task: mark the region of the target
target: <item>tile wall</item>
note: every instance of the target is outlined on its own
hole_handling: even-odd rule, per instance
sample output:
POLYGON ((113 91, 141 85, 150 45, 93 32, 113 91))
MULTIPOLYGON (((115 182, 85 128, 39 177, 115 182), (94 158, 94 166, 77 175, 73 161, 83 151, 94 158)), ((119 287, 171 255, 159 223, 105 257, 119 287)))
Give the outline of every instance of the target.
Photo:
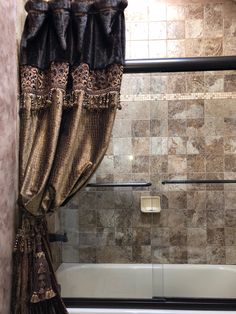
MULTIPOLYGON (((190 185, 162 186, 161 181, 165 179, 221 179, 236 178, 236 72, 224 72, 124 75, 122 89, 122 110, 118 112, 107 154, 92 180, 99 183, 106 182, 150 181, 153 185, 149 188, 86 189, 75 196, 67 206, 61 210, 61 229, 68 232, 69 242, 62 245, 63 252, 62 257, 63 262, 97 263, 182 263, 205 264, 236 264, 236 194, 234 185, 190 185), (141 214, 140 209, 140 195, 161 195, 162 209, 161 214, 141 214)), ((226 55, 236 54, 236 4, 232 1, 186 1, 182 0, 164 1, 153 0, 141 1, 130 0, 127 12, 127 58, 145 58, 226 55)))
POLYGON ((143 1, 129 0, 129 5, 126 11, 127 45, 127 59, 147 58, 178 57, 209 56, 236 55, 236 3, 232 0, 196 0, 192 1, 184 0, 147 0, 143 1))

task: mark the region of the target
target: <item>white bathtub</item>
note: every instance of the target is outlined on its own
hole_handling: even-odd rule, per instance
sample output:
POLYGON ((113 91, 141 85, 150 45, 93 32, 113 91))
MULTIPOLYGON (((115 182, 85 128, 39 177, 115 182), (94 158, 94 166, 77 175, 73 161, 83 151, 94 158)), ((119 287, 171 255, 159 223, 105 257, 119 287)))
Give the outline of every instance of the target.
MULTIPOLYGON (((57 275, 61 288, 62 296, 73 298, 83 297, 98 298, 143 298, 151 299, 153 296, 164 297, 209 298, 236 298, 236 266, 222 265, 163 265, 141 264, 78 264, 64 263, 58 268, 57 275)), ((157 313, 167 313, 162 311, 157 313)))

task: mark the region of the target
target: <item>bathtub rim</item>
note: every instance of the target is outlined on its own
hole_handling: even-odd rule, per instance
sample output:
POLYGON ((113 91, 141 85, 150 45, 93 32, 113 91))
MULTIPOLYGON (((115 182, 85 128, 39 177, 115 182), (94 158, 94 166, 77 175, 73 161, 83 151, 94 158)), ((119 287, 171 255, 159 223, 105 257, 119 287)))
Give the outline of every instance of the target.
POLYGON ((143 309, 156 310, 184 310, 197 311, 201 310, 206 311, 236 311, 236 299, 204 299, 182 298, 164 298, 142 299, 101 299, 89 298, 62 298, 67 308, 94 308, 102 309, 100 308, 111 309, 143 309))

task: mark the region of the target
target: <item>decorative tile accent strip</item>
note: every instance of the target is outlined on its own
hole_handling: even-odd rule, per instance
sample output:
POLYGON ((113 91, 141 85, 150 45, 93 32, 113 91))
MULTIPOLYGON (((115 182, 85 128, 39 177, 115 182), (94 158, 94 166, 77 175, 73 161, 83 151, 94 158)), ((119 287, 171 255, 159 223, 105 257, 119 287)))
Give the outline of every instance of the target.
POLYGON ((152 94, 132 95, 121 95, 121 101, 125 102, 126 101, 152 101, 161 100, 159 101, 168 100, 182 100, 209 99, 215 99, 219 100, 220 99, 236 99, 236 92, 221 92, 217 93, 186 93, 166 94, 152 94))

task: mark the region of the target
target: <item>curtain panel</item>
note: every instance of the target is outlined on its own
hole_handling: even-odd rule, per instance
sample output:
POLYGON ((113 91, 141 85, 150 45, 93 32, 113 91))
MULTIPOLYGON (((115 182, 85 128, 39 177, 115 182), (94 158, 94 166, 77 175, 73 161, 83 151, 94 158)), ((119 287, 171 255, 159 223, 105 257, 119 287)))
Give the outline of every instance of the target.
POLYGON ((21 87, 20 118, 19 179, 19 197, 20 221, 14 248, 13 259, 12 314, 54 314, 67 313, 61 297, 52 264, 47 228, 46 217, 63 205, 85 185, 102 160, 108 146, 116 113, 116 109, 120 109, 119 98, 125 52, 125 31, 124 10, 127 5, 127 0, 94 0, 82 1, 56 0, 47 2, 39 1, 28 1, 25 6, 28 13, 22 37, 20 51, 20 83, 21 87))

